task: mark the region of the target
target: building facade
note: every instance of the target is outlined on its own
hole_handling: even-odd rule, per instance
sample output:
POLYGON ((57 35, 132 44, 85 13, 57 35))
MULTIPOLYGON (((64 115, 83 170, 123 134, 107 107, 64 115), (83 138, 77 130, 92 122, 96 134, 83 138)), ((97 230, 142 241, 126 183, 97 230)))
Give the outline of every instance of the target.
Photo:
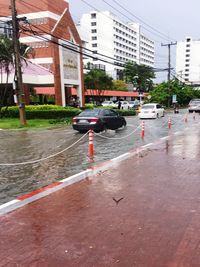
POLYGON ((176 58, 176 73, 178 78, 183 82, 190 84, 196 85, 200 85, 200 40, 194 40, 190 37, 187 37, 184 41, 180 41, 177 43, 176 58))
MULTIPOLYGON (((16 0, 16 5, 18 18, 26 18, 26 21, 20 21, 21 34, 20 35, 20 42, 24 43, 33 48, 34 52, 34 57, 30 59, 33 63, 38 64, 53 72, 54 76, 54 88, 52 88, 55 92, 55 100, 56 104, 64 106, 68 104, 70 100, 70 87, 76 88, 81 105, 84 105, 83 75, 81 39, 80 38, 77 30, 70 14, 69 8, 69 4, 67 0, 56 0, 56 4, 54 0, 38 0, 34 1, 24 0, 16 0)), ((11 20, 10 2, 8 1, 0 0, 1 20, 7 21, 11 20)), ((7 34, 7 30, 4 29, 4 33, 7 34)))
POLYGON ((115 79, 120 79, 120 75, 123 68, 124 63, 130 61, 134 62, 138 64, 144 64, 153 67, 154 65, 154 42, 141 33, 140 25, 137 23, 125 23, 108 11, 99 12, 94 11, 82 15, 80 22, 77 26, 78 31, 81 36, 88 36, 86 46, 87 50, 88 49, 87 53, 94 58, 84 59, 84 65, 86 66, 89 64, 93 65, 96 68, 105 69, 107 73, 115 79), (102 56, 105 55, 106 57, 102 56))

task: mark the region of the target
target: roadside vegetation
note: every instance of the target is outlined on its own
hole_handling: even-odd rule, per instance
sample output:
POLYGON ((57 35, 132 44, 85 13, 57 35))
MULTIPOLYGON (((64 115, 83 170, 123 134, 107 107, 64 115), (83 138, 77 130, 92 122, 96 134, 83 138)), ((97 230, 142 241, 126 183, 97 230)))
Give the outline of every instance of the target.
POLYGON ((71 118, 63 119, 52 120, 42 119, 32 119, 28 120, 28 124, 26 126, 22 126, 18 118, 3 118, 1 119, 0 120, 0 129, 17 129, 40 128, 44 128, 57 127, 70 124, 71 122, 71 118))
POLYGON ((170 82, 170 86, 167 82, 164 82, 158 85, 151 91, 150 92, 151 98, 148 102, 157 102, 162 104, 167 107, 170 107, 172 103, 172 95, 176 95, 178 104, 183 107, 188 105, 188 104, 191 99, 200 98, 200 90, 196 89, 192 87, 179 82, 179 81, 175 79, 170 82))
MULTIPOLYGON (((26 107, 26 115, 28 120, 27 122, 27 126, 20 125, 18 107, 14 106, 10 106, 6 108, 2 108, 2 115, 0 119, 0 129, 7 129, 30 128, 37 128, 54 127, 58 127, 71 124, 72 118, 79 114, 82 110, 82 109, 71 107, 64 107, 53 105, 30 105, 26 107)), ((135 110, 117 110, 120 115, 127 116, 133 116, 136 114, 135 110)), ((85 108, 94 108, 99 106, 91 104, 86 104, 85 108)), ((110 108, 112 107, 107 107, 110 108)))

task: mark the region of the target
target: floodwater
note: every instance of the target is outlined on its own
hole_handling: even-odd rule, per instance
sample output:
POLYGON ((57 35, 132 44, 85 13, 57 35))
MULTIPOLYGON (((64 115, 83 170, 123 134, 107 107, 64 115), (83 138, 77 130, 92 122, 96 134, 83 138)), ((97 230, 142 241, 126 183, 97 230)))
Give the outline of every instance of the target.
POLYGON ((88 155, 88 136, 86 136, 75 145, 64 152, 54 157, 36 163, 12 166, 2 166, 2 164, 27 162, 44 158, 59 152, 68 147, 81 138, 83 134, 76 133, 71 126, 56 129, 34 130, 0 130, 0 146, 1 150, 0 157, 0 204, 4 203, 29 192, 33 191, 86 169, 91 165, 116 157, 137 147, 154 141, 161 137, 168 135, 169 131, 168 126, 168 117, 170 115, 172 123, 170 132, 174 132, 182 130, 187 126, 198 122, 200 116, 194 121, 191 114, 187 124, 183 120, 186 110, 182 110, 179 114, 167 114, 164 118, 160 118, 155 120, 145 120, 145 137, 143 141, 141 138, 141 128, 136 129, 142 122, 136 117, 127 117, 127 127, 116 131, 109 131, 94 136, 94 163, 90 163, 88 155))

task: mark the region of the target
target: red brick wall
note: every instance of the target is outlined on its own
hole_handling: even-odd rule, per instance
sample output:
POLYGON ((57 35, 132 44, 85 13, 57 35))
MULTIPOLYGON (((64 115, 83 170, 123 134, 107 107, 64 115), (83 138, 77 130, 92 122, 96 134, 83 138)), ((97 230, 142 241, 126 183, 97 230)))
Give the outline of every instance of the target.
MULTIPOLYGON (((63 0, 33 0, 35 1, 27 0, 16 0, 16 5, 18 13, 19 14, 23 14, 41 11, 50 11, 54 13, 59 15, 62 14, 64 9, 67 8, 68 8, 68 3, 67 3, 63 0)), ((0 8, 1 16, 6 16, 11 15, 11 11, 9 8, 10 4, 10 0, 0 0, 0 8)))

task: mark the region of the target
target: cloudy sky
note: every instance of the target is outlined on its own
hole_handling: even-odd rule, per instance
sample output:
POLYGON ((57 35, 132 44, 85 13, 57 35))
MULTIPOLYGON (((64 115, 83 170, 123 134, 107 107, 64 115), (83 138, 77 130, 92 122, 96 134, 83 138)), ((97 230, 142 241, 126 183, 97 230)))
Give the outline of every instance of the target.
MULTIPOLYGON (((161 47, 161 43, 167 43, 171 41, 177 41, 184 40, 187 35, 195 39, 200 39, 200 0, 192 0, 188 1, 184 0, 169 0, 165 1, 159 0, 140 0, 136 1, 130 0, 122 0, 124 1, 116 0, 69 0, 70 7, 70 11, 76 23, 79 20, 82 14, 94 10, 102 11, 105 10, 109 10, 125 22, 132 21, 138 22, 141 24, 143 32, 154 40, 156 45, 156 62, 155 66, 164 68, 167 67, 167 47, 161 47), (129 11, 124 10, 120 5, 129 11)), ((175 68, 175 53, 176 49, 174 45, 172 49, 172 64, 175 68)), ((168 73, 160 73, 158 76, 160 80, 166 79, 168 73)))

